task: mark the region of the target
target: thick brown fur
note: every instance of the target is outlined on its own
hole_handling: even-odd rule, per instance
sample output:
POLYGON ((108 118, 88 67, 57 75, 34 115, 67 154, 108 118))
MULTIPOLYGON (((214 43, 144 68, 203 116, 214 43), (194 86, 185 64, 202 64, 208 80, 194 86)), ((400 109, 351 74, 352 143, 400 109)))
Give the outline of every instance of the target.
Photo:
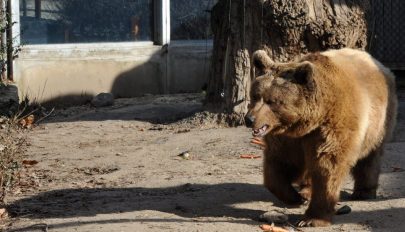
POLYGON ((261 128, 267 144, 264 163, 264 185, 279 199, 289 204, 301 204, 304 198, 310 198, 310 203, 304 218, 298 225, 303 226, 325 226, 329 225, 335 212, 334 207, 338 200, 342 182, 351 171, 355 182, 352 197, 356 199, 365 199, 376 198, 381 157, 385 143, 390 139, 396 122, 397 101, 394 76, 388 69, 365 52, 346 48, 318 53, 309 54, 294 62, 286 63, 275 63, 262 51, 256 52, 253 60, 262 75, 256 78, 251 87, 251 102, 247 116, 253 123, 252 128, 257 131, 261 128), (305 188, 300 193, 291 185, 295 183, 303 184, 305 188))

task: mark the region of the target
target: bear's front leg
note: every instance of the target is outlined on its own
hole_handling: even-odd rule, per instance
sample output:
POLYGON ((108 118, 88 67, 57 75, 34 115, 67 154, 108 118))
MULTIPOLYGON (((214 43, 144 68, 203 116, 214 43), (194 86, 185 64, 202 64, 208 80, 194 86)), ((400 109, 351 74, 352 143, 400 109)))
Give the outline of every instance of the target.
POLYGON ((268 157, 264 162, 264 184, 267 189, 271 192, 280 200, 289 205, 296 206, 304 203, 304 200, 298 192, 293 188, 292 183, 298 174, 297 168, 279 160, 277 157, 268 157))
POLYGON ((312 188, 311 200, 308 208, 306 211, 304 219, 299 222, 297 226, 312 226, 314 227, 327 226, 331 224, 333 215, 335 214, 335 205, 339 199, 340 187, 342 182, 350 170, 350 166, 341 160, 340 160, 333 154, 325 154, 325 153, 318 156, 316 160, 309 166, 309 172, 311 176, 312 188))

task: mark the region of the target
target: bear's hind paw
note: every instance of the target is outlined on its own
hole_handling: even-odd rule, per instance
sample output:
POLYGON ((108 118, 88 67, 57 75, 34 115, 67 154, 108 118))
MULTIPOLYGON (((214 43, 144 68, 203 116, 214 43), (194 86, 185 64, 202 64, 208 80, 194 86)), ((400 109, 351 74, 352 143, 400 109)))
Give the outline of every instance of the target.
POLYGON ((370 189, 372 190, 355 190, 351 196, 351 199, 354 200, 363 200, 376 199, 377 197, 376 190, 374 189, 370 189))
POLYGON ((301 220, 297 223, 298 228, 299 227, 324 227, 332 225, 330 224, 332 223, 328 220, 322 219, 309 218, 305 218, 301 220))

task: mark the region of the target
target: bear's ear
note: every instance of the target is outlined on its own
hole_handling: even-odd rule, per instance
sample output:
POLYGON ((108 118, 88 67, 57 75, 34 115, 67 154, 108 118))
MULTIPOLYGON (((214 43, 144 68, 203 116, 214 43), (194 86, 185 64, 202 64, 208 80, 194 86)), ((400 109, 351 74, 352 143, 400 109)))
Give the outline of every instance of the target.
POLYGON ((274 65, 274 63, 264 50, 258 50, 254 52, 252 56, 253 63, 256 69, 258 69, 261 74, 263 74, 271 70, 271 69, 274 65))
POLYGON ((298 65, 294 71, 293 78, 293 82, 302 85, 307 85, 311 83, 312 83, 314 70, 313 64, 307 61, 304 61, 298 65))

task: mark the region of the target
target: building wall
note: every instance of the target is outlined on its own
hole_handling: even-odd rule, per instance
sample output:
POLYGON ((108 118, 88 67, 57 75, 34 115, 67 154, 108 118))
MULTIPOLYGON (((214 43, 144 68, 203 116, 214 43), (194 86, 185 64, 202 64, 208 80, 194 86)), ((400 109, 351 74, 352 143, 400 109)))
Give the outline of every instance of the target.
POLYGON ((101 92, 111 92, 117 97, 134 97, 146 94, 159 94, 193 92, 199 92, 207 80, 209 73, 210 59, 212 46, 208 42, 198 43, 178 43, 168 46, 158 46, 148 42, 140 42, 138 43, 73 44, 57 45, 45 45, 25 46, 15 61, 15 78, 19 88, 20 99, 28 98, 32 101, 43 103, 56 101, 68 104, 82 102, 101 92))
POLYGON ((147 0, 137 1, 101 0, 90 2, 59 0, 41 0, 39 5, 35 0, 13 0, 12 18, 16 23, 13 27, 13 32, 16 36, 15 45, 22 44, 22 50, 15 62, 14 78, 18 85, 20 98, 43 103, 56 101, 67 103, 84 102, 100 92, 111 92, 117 97, 134 97, 146 94, 165 94, 191 92, 200 92, 208 77, 209 72, 212 43, 209 39, 209 9, 217 2, 209 0, 147 0), (116 4, 116 9, 111 11, 111 4, 116 4), (95 17, 98 15, 105 15, 108 17, 95 17))

